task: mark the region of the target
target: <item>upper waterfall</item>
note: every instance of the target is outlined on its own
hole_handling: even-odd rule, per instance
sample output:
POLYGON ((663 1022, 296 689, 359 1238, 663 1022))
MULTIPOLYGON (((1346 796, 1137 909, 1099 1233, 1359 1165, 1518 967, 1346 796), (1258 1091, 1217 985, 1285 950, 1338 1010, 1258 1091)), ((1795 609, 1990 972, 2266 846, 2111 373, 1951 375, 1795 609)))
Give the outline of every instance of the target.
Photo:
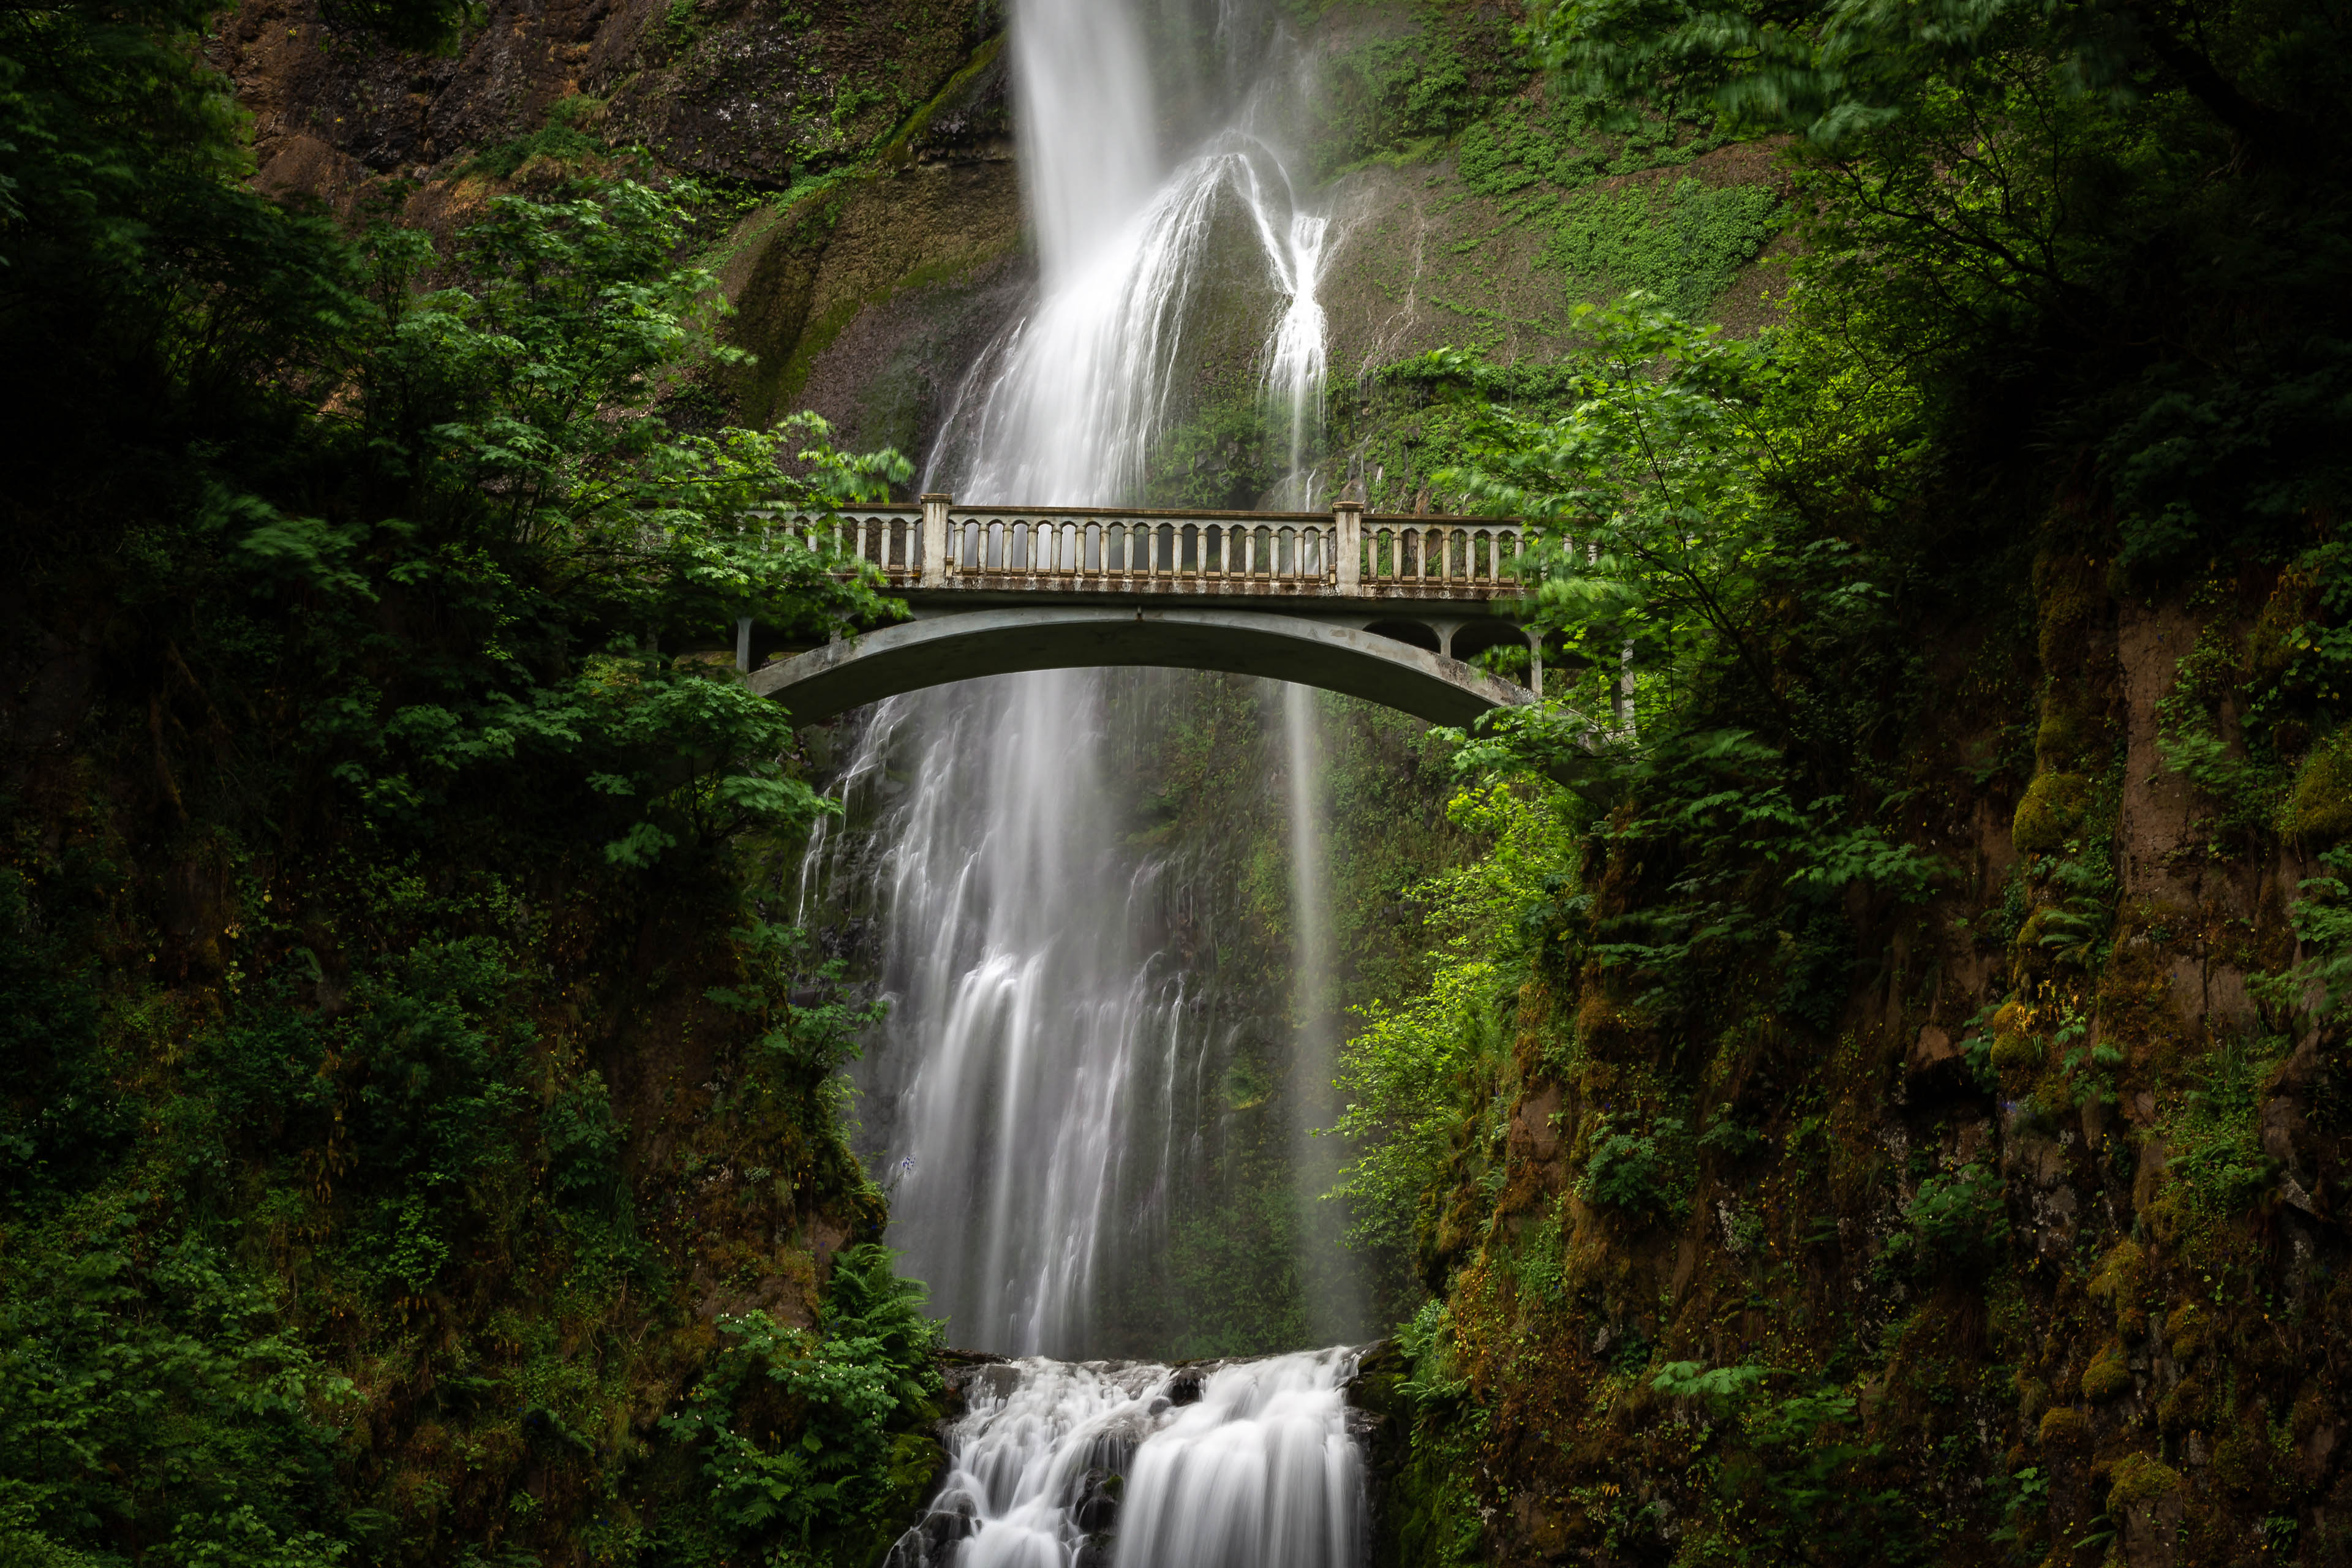
POLYGON ((1160 174, 1155 141, 1155 93, 1136 18, 1126 5, 1100 0, 1020 0, 1010 39, 1022 112, 1016 125, 1024 188, 1048 298, 1064 292, 1097 254, 1115 245, 1128 222, 1150 200, 1160 174))
MULTIPOLYGON (((965 1346, 1019 1354, 1101 1354, 1105 1303, 1151 1293, 1173 1215, 1201 1188, 1213 1154, 1202 1141, 1226 1093, 1220 1079, 1238 1025, 1201 967, 1216 944, 1183 858, 1130 845, 1114 762, 1171 721, 1181 679, 1167 673, 1068 671, 977 681, 881 704, 861 730, 844 782, 877 808, 867 839, 820 834, 805 875, 880 911, 882 975, 893 1006, 861 1072, 892 1188, 893 1237, 965 1346)), ((1275 144, 1257 130, 1251 83, 1226 105, 1223 124, 1162 164, 1138 9, 1105 0, 1024 0, 1013 13, 1014 79, 1044 275, 1035 301, 972 366, 926 472, 926 488, 1034 502, 1092 505, 1138 494, 1186 375, 1204 257, 1217 244, 1257 270, 1258 388, 1288 429, 1295 470, 1305 462, 1323 373, 1322 314, 1315 298, 1329 223, 1301 202, 1275 144)), ((1340 1331, 1348 1313, 1309 1315, 1340 1331)))

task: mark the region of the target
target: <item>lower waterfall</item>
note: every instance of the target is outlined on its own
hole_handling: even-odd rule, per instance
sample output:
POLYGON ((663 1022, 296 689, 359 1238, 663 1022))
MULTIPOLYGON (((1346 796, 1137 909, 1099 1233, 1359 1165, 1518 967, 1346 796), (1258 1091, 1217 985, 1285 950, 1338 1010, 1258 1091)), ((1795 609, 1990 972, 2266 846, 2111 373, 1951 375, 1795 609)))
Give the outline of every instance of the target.
POLYGON ((961 1368, 954 1380, 965 1408, 946 1433, 950 1469, 925 1518, 894 1546, 887 1568, 1355 1568, 1364 1558, 1367 1500, 1363 1455, 1349 1430, 1345 1386, 1355 1370, 1356 1352, 1339 1348, 1176 1368, 1150 1363, 1064 1363, 1033 1357, 961 1368))

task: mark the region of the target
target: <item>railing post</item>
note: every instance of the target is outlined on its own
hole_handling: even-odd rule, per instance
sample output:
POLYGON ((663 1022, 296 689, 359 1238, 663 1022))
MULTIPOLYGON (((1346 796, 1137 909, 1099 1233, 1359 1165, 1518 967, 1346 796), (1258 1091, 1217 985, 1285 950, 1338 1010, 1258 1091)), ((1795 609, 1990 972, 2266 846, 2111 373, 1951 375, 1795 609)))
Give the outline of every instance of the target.
POLYGON ((1360 594, 1362 501, 1348 499, 1334 500, 1333 507, 1337 546, 1337 591, 1345 596, 1360 594))
POLYGON ((739 617, 736 628, 736 667, 739 671, 748 673, 751 668, 751 636, 754 618, 747 616, 739 617))
POLYGON ((922 516, 920 529, 921 563, 919 583, 924 587, 944 587, 947 564, 947 531, 951 497, 947 494, 928 492, 921 495, 922 516))

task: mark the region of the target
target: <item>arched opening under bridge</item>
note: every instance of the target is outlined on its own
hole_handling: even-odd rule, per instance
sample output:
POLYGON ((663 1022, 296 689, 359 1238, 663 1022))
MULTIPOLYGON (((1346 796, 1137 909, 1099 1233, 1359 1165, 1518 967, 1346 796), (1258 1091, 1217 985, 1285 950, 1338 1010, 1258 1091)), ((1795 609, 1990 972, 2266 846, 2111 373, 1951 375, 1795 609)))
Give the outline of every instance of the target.
POLYGON ((1358 626, 1268 610, 1045 604, 983 608, 920 618, 849 638, 771 663, 750 675, 753 689, 783 701, 798 722, 814 723, 887 697, 977 677, 1034 670, 1108 666, 1158 666, 1260 676, 1347 693, 1441 724, 1467 728, 1486 711, 1533 702, 1538 692, 1425 647, 1400 639, 1368 614, 1358 626))

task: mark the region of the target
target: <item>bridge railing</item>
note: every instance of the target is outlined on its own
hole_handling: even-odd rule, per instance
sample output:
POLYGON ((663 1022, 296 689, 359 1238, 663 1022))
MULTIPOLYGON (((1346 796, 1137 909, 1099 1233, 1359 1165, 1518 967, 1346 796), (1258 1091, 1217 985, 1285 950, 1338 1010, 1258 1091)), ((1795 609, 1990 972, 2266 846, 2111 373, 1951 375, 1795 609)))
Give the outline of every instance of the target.
POLYGON ((814 548, 825 545, 877 569, 893 587, 1232 594, 1334 595, 1342 596, 1484 599, 1519 591, 1519 561, 1528 532, 1519 520, 1370 513, 1344 501, 1328 513, 1198 511, 1133 509, 959 507, 947 496, 929 495, 920 507, 848 508, 832 518, 783 514, 770 521, 814 548))

